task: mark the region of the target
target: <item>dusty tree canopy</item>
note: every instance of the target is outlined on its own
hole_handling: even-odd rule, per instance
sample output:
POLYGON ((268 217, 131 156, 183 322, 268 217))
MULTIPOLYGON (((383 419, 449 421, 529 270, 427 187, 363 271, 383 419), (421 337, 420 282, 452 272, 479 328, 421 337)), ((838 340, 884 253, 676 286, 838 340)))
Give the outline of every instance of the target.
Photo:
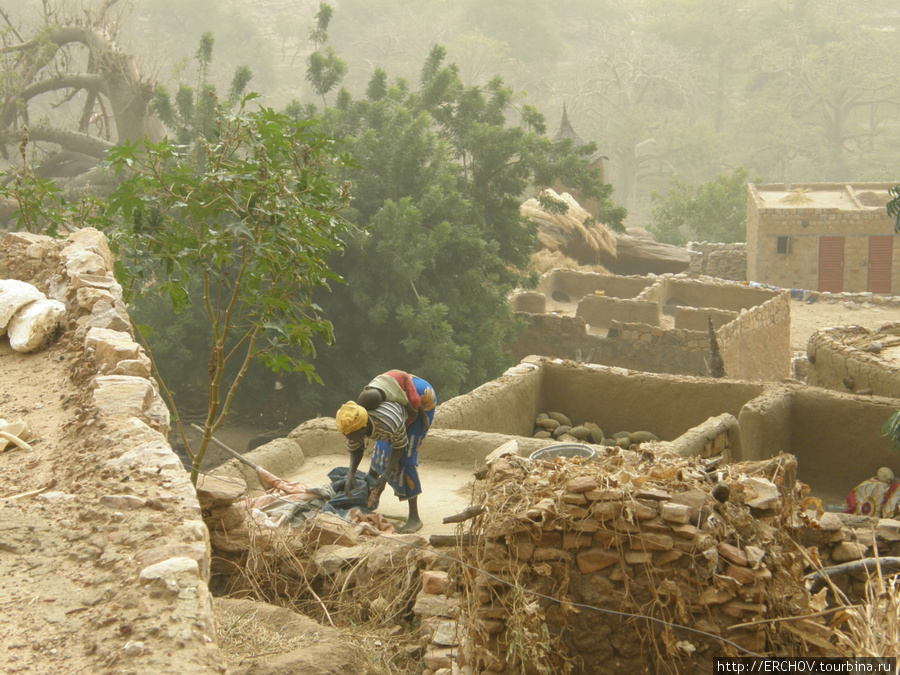
POLYGON ((21 143, 26 129, 37 172, 44 177, 70 177, 81 173, 95 165, 113 145, 126 141, 134 141, 144 135, 157 136, 150 110, 153 83, 143 78, 132 55, 122 51, 115 41, 120 14, 112 10, 118 0, 105 0, 94 10, 84 9, 76 17, 44 0, 42 14, 33 21, 19 26, 6 10, 0 9, 0 17, 5 25, 0 52, 4 76, 0 89, 0 139, 4 158, 15 162, 15 147, 21 143))

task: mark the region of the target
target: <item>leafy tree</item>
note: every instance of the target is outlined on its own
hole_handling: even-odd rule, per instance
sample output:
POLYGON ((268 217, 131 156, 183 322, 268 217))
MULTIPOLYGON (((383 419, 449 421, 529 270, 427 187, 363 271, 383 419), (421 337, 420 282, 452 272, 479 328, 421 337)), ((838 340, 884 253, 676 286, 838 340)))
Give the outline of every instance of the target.
POLYGON ((334 404, 365 383, 372 373, 389 368, 403 368, 430 379, 444 398, 465 391, 500 374, 510 363, 505 348, 517 330, 506 297, 517 284, 537 241, 534 226, 518 214, 523 194, 532 189, 553 185, 558 178, 599 199, 605 207, 601 217, 612 225, 620 224, 625 212, 610 202, 611 189, 587 163, 594 146, 574 148, 570 139, 555 143, 547 138, 543 117, 529 106, 521 107, 519 127, 507 122, 514 114, 514 96, 499 77, 479 86, 464 86, 454 64, 444 64, 445 50, 436 46, 423 66, 417 90, 401 79, 389 85, 384 71, 375 71, 363 100, 354 100, 344 91, 338 98, 342 105, 323 113, 327 130, 341 139, 363 170, 347 175, 354 181, 354 200, 348 215, 366 234, 354 237, 335 266, 349 282, 321 299, 321 305, 334 321, 337 346, 317 358, 317 368, 334 392, 334 404))
MULTIPOLYGON (((156 86, 152 103, 152 109, 167 128, 175 133, 175 139, 179 144, 187 145, 202 137, 208 137, 213 134, 215 123, 216 88, 209 80, 210 69, 213 59, 214 35, 210 32, 202 34, 195 58, 197 63, 198 79, 196 89, 184 84, 180 85, 173 101, 168 89, 162 84, 156 86)), ((234 106, 243 95, 252 77, 252 72, 245 66, 240 66, 235 69, 227 99, 228 106, 234 106)))
MULTIPOLYGON (((346 160, 336 155, 332 140, 320 132, 312 122, 298 122, 265 107, 249 112, 246 105, 256 97, 249 95, 232 111, 217 106, 214 135, 197 139, 203 151, 189 155, 184 147, 169 141, 129 143, 110 151, 109 162, 116 172, 129 174, 109 199, 111 213, 122 222, 113 239, 119 254, 123 284, 132 294, 165 294, 178 310, 195 303, 203 307, 211 337, 208 371, 209 398, 203 436, 197 448, 191 448, 176 412, 176 422, 192 463, 191 477, 194 482, 211 438, 228 416, 237 389, 252 362, 259 359, 271 370, 303 372, 311 380, 318 379, 307 356, 314 355, 314 337, 330 344, 333 329, 311 297, 314 289, 339 278, 327 265, 327 254, 341 248, 348 226, 337 214, 349 202, 349 192, 335 183, 334 174, 346 160), (200 293, 195 293, 193 281, 199 281, 200 293)), ((163 387, 175 411, 172 392, 163 387)))
POLYGON ((333 49, 329 47, 323 51, 319 50, 327 40, 327 30, 333 15, 333 8, 325 3, 320 3, 319 10, 316 15, 316 27, 310 31, 310 37, 314 43, 315 49, 309 56, 307 60, 307 73, 306 78, 318 95, 322 97, 323 105, 325 104, 325 94, 333 90, 340 82, 346 74, 347 67, 344 61, 337 57, 333 49))
POLYGON ((889 195, 893 198, 887 203, 886 208, 887 214, 895 219, 895 233, 900 235, 900 185, 896 185, 889 189, 889 195))
POLYGON ((683 182, 676 176, 671 178, 668 192, 664 195, 653 192, 650 197, 655 204, 652 214, 653 223, 649 228, 660 241, 680 246, 686 243, 688 239, 730 243, 744 240, 746 231, 746 189, 748 172, 739 166, 731 175, 720 174, 712 181, 702 184, 696 188, 683 182))

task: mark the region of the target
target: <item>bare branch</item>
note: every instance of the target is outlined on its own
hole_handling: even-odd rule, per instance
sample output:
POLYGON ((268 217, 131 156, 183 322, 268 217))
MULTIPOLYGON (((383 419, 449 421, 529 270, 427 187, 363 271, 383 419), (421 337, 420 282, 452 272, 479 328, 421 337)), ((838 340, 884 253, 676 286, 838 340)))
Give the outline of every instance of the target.
MULTIPOLYGON (((57 129, 49 127, 42 126, 29 128, 28 133, 30 141, 47 142, 55 143, 69 150, 100 159, 104 158, 108 150, 114 147, 113 143, 82 133, 57 129)), ((0 135, 0 142, 7 143, 14 143, 20 140, 21 133, 14 130, 7 130, 0 135)))

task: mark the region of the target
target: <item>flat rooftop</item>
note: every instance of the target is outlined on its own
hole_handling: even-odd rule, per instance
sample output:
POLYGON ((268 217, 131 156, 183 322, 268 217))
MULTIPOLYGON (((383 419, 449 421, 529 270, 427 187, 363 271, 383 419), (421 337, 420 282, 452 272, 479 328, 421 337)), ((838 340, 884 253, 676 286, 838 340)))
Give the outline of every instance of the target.
POLYGON ((842 211, 865 211, 883 209, 890 199, 888 190, 897 183, 796 183, 788 185, 780 184, 751 184, 759 208, 813 208, 832 209, 842 211))

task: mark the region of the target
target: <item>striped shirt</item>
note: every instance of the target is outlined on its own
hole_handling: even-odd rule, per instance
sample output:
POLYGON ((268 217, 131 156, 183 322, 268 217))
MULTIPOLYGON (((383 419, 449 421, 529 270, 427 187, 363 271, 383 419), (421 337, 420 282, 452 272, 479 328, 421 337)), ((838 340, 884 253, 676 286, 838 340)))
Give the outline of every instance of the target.
MULTIPOLYGON (((408 440, 406 430, 406 412, 399 404, 391 402, 384 402, 373 411, 368 411, 368 415, 373 427, 373 432, 369 437, 376 441, 388 441, 391 445, 391 450, 399 450, 406 454, 408 447, 408 440)), ((364 450, 366 446, 365 436, 361 441, 355 442, 348 438, 348 450, 350 453, 364 450)))

